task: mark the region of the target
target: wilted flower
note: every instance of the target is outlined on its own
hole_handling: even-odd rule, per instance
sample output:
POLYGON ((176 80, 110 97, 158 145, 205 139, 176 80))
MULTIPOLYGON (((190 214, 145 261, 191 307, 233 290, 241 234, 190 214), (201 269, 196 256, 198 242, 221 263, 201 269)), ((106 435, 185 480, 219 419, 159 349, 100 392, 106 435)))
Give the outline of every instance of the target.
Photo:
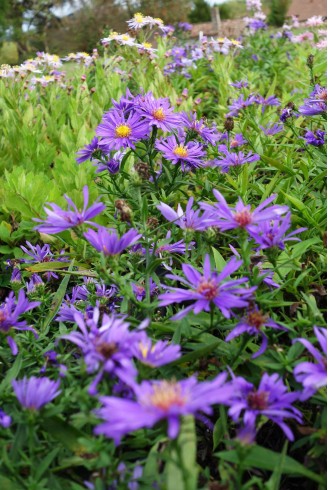
POLYGON ((29 378, 25 377, 21 380, 13 380, 12 385, 17 398, 22 406, 30 410, 38 411, 45 405, 51 401, 60 394, 59 385, 60 387, 60 381, 53 381, 46 377, 37 377, 33 376, 29 378))
POLYGON ((191 311, 196 315, 203 311, 209 312, 212 305, 220 309, 222 313, 226 318, 230 318, 232 309, 247 307, 254 291, 256 288, 242 288, 238 286, 248 281, 245 277, 234 280, 224 280, 234 272, 242 265, 242 262, 233 257, 226 265, 220 273, 211 269, 210 258, 206 255, 204 263, 204 269, 203 274, 189 264, 183 264, 182 267, 186 279, 176 275, 167 274, 166 278, 181 282, 189 288, 187 289, 168 287, 166 292, 159 296, 159 304, 161 307, 176 303, 191 301, 193 303, 172 317, 173 320, 181 319, 191 311))
POLYGON ((124 435, 144 427, 152 427, 161 420, 167 420, 168 426, 168 435, 171 439, 178 437, 180 425, 180 417, 191 414, 197 416, 200 411, 208 415, 212 413, 211 406, 215 404, 227 404, 232 394, 232 388, 225 383, 227 373, 222 373, 213 380, 199 383, 194 376, 182 381, 144 381, 139 385, 134 386, 136 401, 104 396, 100 397, 103 406, 95 412, 104 422, 95 428, 95 434, 103 434, 115 440, 115 444, 119 444, 124 435))
POLYGON ((279 426, 289 440, 294 440, 293 433, 284 421, 285 417, 295 419, 298 423, 302 423, 302 416, 301 412, 291 405, 293 402, 299 399, 300 393, 296 392, 292 393, 287 393, 287 388, 277 374, 270 375, 264 373, 257 389, 253 384, 240 377, 234 378, 232 382, 234 393, 232 397, 229 401, 230 408, 228 413, 236 423, 241 418, 245 426, 252 430, 256 431, 256 422, 258 417, 262 416, 271 420, 279 426))
POLYGON ((36 218, 32 220, 42 223, 34 228, 42 233, 53 234, 59 233, 67 229, 73 228, 84 223, 91 224, 95 224, 89 221, 92 217, 93 218, 106 209, 105 205, 97 201, 88 208, 89 194, 88 186, 84 186, 83 190, 84 204, 83 208, 80 212, 74 203, 68 196, 64 196, 68 204, 68 209, 66 212, 57 205, 53 203, 49 204, 52 209, 44 208, 47 215, 46 221, 36 218))

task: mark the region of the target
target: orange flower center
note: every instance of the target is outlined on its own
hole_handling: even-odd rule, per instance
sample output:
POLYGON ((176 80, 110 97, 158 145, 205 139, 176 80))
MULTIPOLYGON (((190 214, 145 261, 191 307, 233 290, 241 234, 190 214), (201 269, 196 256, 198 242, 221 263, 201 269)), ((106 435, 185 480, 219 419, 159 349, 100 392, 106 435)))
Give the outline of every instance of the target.
POLYGON ((116 137, 123 138, 129 137, 131 135, 132 131, 131 127, 129 125, 121 124, 116 127, 115 132, 116 137))
POLYGON ((166 120, 165 119, 166 117, 164 112, 163 109, 164 108, 159 108, 155 110, 154 110, 152 114, 154 118, 160 121, 166 120))
POLYGON ((181 386, 175 382, 163 381, 153 386, 153 392, 150 396, 149 400, 152 405, 164 411, 168 411, 172 406, 179 406, 181 407, 185 405, 188 398, 182 394, 181 386))
POLYGON ((173 152, 174 154, 180 157, 182 157, 184 158, 188 156, 188 152, 186 148, 182 144, 178 146, 173 150, 173 152))

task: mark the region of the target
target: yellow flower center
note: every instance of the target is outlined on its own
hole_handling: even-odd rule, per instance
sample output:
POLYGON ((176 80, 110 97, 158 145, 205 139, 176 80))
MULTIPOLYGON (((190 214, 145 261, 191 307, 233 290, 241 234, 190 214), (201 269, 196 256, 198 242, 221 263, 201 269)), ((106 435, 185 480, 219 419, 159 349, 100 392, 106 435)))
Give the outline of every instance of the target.
POLYGON ((152 114, 154 118, 160 121, 166 120, 165 119, 165 114, 162 107, 158 109, 154 110, 152 114))
POLYGON ((184 158, 188 156, 188 152, 186 148, 181 143, 179 146, 175 147, 175 149, 173 151, 174 154, 180 157, 182 157, 184 158))
POLYGON ((160 18, 155 18, 153 19, 159 23, 159 24, 163 24, 163 20, 160 18))
POLYGON ((152 48, 152 44, 147 42, 143 42, 145 43, 142 43, 142 46, 147 49, 148 49, 152 48))
POLYGON ((220 43, 224 43, 225 42, 225 38, 217 38, 217 41, 220 43))
POLYGON ((175 382, 163 381, 153 386, 153 392, 149 398, 149 402, 154 406, 164 411, 168 411, 172 406, 179 406, 181 407, 185 405, 188 398, 182 394, 181 386, 175 382))
POLYGON ((124 33, 121 37, 122 40, 127 41, 130 39, 130 36, 125 34, 124 33))
POLYGON ((231 41, 232 44, 237 46, 241 45, 240 41, 233 39, 231 41))
POLYGON ((144 16, 140 13, 136 13, 134 16, 134 18, 135 22, 140 23, 142 23, 144 20, 144 16))
POLYGON ((116 137, 123 138, 129 137, 131 135, 132 131, 131 127, 127 125, 123 124, 116 126, 115 133, 116 137))

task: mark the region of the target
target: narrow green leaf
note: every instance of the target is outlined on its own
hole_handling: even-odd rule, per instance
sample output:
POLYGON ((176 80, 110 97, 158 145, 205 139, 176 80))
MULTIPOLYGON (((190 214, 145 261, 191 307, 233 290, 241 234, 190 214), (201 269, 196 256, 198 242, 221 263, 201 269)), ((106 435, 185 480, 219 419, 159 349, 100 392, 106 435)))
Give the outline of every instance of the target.
MULTIPOLYGON (((54 296, 52 304, 50 311, 43 324, 42 329, 43 334, 46 335, 48 332, 50 327, 50 323, 59 310, 60 306, 65 295, 68 284, 71 275, 66 275, 62 281, 57 291, 54 296)), ((72 271, 74 264, 74 258, 69 267, 69 272, 72 271)))
MULTIPOLYGON (((256 468, 273 471, 280 464, 281 454, 260 446, 255 445, 249 449, 247 456, 243 459, 242 464, 243 468, 256 468)), ((322 477, 304 467, 304 466, 289 456, 286 456, 281 469, 282 473, 297 477, 302 476, 310 479, 319 483, 322 483, 322 477)), ((238 453, 234 450, 232 451, 223 451, 216 454, 220 459, 236 464, 240 464, 238 453)))
POLYGON ((172 442, 171 457, 166 466, 166 490, 197 490, 197 485, 198 469, 196 461, 197 442, 196 438, 194 418, 191 416, 186 416, 181 420, 180 434, 177 441, 172 442))

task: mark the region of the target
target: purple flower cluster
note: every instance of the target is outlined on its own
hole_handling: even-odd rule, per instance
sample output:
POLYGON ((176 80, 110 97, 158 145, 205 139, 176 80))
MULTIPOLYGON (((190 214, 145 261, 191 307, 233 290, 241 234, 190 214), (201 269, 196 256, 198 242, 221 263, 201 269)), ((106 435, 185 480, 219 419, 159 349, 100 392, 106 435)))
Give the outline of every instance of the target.
POLYGON ((89 388, 89 394, 97 394, 97 386, 103 377, 105 373, 115 376, 128 385, 133 385, 138 372, 133 363, 133 356, 142 362, 154 366, 159 366, 169 363, 181 356, 179 346, 170 345, 166 342, 160 342, 153 346, 151 341, 142 330, 147 326, 148 321, 143 322, 137 330, 131 331, 129 323, 122 317, 113 314, 109 316, 105 314, 100 318, 100 309, 94 308, 92 319, 84 318, 81 313, 75 313, 74 319, 81 331, 74 331, 61 337, 76 344, 82 352, 88 373, 96 373, 96 377, 89 388))

